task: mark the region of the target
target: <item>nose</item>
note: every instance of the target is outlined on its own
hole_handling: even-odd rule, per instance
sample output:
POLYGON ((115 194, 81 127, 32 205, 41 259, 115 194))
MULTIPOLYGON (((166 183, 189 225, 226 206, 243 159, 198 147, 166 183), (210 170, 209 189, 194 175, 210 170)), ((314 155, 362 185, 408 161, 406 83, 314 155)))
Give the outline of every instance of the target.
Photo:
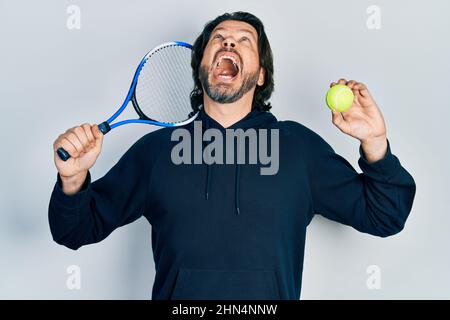
POLYGON ((223 40, 222 44, 224 48, 235 48, 236 44, 234 40, 230 38, 227 38, 223 40))

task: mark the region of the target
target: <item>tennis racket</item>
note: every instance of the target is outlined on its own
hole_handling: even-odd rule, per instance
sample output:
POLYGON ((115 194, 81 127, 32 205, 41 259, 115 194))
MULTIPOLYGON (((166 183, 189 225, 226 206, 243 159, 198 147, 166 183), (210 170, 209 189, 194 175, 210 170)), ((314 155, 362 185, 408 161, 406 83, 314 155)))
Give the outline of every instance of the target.
MULTIPOLYGON (((146 54, 142 59, 137 68, 127 95, 121 107, 107 120, 98 125, 99 130, 106 135, 110 130, 125 124, 136 123, 148 124, 165 127, 171 127, 182 126, 191 122, 196 118, 199 112, 193 112, 190 103, 190 94, 194 86, 190 64, 192 51, 192 45, 182 42, 168 42, 158 46, 146 54), (138 116, 136 119, 129 119, 113 123, 112 122, 128 107, 130 100, 138 116)), ((66 161, 70 158, 70 154, 61 147, 57 149, 57 153, 61 160, 66 161)))

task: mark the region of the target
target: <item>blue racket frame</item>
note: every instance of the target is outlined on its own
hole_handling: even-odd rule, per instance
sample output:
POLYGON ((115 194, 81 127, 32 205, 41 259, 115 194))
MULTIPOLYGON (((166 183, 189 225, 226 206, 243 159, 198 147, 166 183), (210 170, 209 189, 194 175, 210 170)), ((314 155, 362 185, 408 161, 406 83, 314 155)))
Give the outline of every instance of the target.
MULTIPOLYGON (((199 112, 189 114, 188 119, 184 121, 175 123, 169 123, 161 122, 148 118, 143 114, 134 98, 135 90, 140 73, 143 67, 151 55, 155 52, 164 47, 177 45, 188 48, 192 50, 193 46, 189 43, 178 41, 164 43, 156 47, 147 53, 141 60, 135 72, 130 88, 124 101, 120 108, 108 119, 98 125, 99 130, 104 134, 108 133, 112 129, 126 124, 135 123, 148 124, 165 127, 173 127, 185 125, 193 121, 197 116, 199 112), (112 124, 113 121, 123 112, 130 102, 131 101, 135 110, 139 114, 139 119, 129 119, 117 122, 112 124)), ((68 160, 70 158, 70 154, 62 148, 58 148, 57 151, 58 156, 64 161, 68 160)))

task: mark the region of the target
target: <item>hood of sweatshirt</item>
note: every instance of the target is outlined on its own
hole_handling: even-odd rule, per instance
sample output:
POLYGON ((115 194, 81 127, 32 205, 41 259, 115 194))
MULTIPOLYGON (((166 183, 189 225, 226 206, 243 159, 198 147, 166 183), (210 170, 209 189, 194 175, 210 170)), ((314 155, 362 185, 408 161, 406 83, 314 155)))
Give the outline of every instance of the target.
MULTIPOLYGON (((268 129, 274 125, 277 121, 276 117, 269 112, 260 111, 256 109, 254 109, 243 118, 229 127, 225 128, 223 126, 208 115, 203 108, 201 108, 198 116, 195 121, 202 121, 202 134, 207 130, 213 128, 220 130, 225 135, 225 130, 230 129, 234 130, 239 129, 245 130, 250 128, 258 130, 263 128, 268 129)), ((234 187, 235 201, 235 210, 236 214, 240 214, 240 203, 239 196, 240 198, 241 174, 241 166, 236 160, 235 167, 235 183, 234 187)), ((206 164, 205 198, 208 200, 210 195, 210 188, 213 177, 213 169, 214 165, 206 164)), ((209 143, 203 141, 203 148, 209 143)))

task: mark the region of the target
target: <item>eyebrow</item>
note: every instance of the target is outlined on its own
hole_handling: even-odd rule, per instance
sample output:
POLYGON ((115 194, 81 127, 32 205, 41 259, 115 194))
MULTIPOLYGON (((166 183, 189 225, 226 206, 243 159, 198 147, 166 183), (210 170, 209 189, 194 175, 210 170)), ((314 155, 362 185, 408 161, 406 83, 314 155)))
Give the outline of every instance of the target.
MULTIPOLYGON (((241 28, 236 31, 246 33, 251 35, 255 41, 256 39, 256 37, 255 37, 253 32, 250 31, 250 29, 241 28)), ((220 27, 215 29, 214 29, 212 33, 212 34, 218 31, 224 31, 228 30, 222 27, 220 27)))

